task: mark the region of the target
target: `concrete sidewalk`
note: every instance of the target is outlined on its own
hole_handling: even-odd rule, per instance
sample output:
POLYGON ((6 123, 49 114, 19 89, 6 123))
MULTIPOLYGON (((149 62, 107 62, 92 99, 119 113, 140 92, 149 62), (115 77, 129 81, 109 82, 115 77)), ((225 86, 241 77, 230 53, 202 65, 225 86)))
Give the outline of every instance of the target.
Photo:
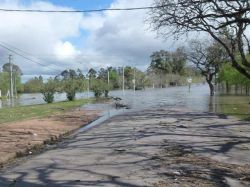
POLYGON ((234 118, 207 113, 190 111, 178 108, 172 109, 158 108, 160 109, 129 113, 117 116, 110 119, 101 125, 83 133, 79 134, 63 143, 58 149, 48 151, 40 155, 34 157, 21 164, 1 173, 0 182, 0 186, 30 187, 47 186, 53 187, 90 186, 122 186, 131 187, 154 186, 244 186, 250 185, 250 126, 249 122, 240 121, 234 118))

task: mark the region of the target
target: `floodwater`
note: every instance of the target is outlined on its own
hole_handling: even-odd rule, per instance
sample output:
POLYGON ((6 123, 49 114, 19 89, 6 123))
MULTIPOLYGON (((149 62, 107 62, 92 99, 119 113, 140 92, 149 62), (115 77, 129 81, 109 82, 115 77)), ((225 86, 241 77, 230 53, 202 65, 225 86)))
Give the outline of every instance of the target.
MULTIPOLYGON (((196 110, 221 113, 230 111, 234 110, 238 113, 250 114, 250 96, 232 96, 221 95, 217 93, 216 96, 212 97, 209 96, 209 86, 202 84, 191 85, 190 93, 187 86, 175 87, 171 87, 160 89, 148 89, 134 92, 133 90, 126 90, 123 92, 119 90, 110 92, 110 96, 122 98, 122 103, 127 105, 133 110, 138 110, 157 107, 162 106, 172 108, 170 107, 176 106, 189 108, 192 110, 196 110), (241 108, 244 111, 240 111, 241 108)), ((0 102, 0 107, 4 108, 5 107, 13 106, 41 104, 45 103, 42 98, 42 94, 22 94, 11 103, 10 101, 4 100, 0 102)), ((117 111, 113 110, 110 104, 89 104, 83 108, 101 109, 105 111, 110 115, 117 114, 117 111)), ((55 102, 67 100, 65 93, 55 94, 55 102)), ((84 98, 93 97, 93 93, 89 94, 85 92, 83 93, 78 93, 75 98, 84 98)), ((123 112, 121 109, 118 113, 123 112)))

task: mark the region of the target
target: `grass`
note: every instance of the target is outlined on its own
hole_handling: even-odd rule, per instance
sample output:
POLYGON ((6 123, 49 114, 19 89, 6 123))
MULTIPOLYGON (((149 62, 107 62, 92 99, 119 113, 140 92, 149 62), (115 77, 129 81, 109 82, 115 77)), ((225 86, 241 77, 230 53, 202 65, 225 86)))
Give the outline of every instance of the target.
POLYGON ((69 101, 60 102, 49 104, 44 104, 28 106, 19 106, 10 108, 6 108, 0 109, 0 124, 2 124, 8 122, 20 121, 21 120, 33 118, 40 118, 45 117, 56 114, 62 113, 68 110, 70 110, 81 106, 88 103, 92 102, 94 100, 88 99, 79 99, 81 100, 69 101))
POLYGON ((219 99, 219 112, 224 113, 224 114, 234 116, 240 118, 240 119, 250 121, 250 96, 220 96, 219 99))

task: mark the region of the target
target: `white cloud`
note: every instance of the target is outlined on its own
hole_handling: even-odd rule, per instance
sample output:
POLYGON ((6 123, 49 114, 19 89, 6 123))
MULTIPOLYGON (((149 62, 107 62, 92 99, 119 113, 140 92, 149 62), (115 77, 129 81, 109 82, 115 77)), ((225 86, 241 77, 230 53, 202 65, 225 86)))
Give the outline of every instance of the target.
MULTIPOLYGON (((23 59, 15 55, 13 62, 20 66, 25 75, 37 75, 42 74, 47 75, 59 73, 62 69, 71 68, 75 69, 77 68, 86 69, 92 67, 96 68, 110 66, 115 66, 130 65, 139 68, 145 68, 149 63, 149 57, 152 52, 160 49, 171 50, 175 44, 173 40, 163 41, 162 38, 156 38, 156 33, 151 31, 145 21, 147 11, 143 10, 137 11, 109 11, 102 13, 95 13, 84 15, 79 13, 75 14, 26 13, 0 12, 1 21, 0 24, 0 42, 2 41, 25 51, 36 56, 36 58, 30 57, 35 61, 44 64, 46 67, 41 66, 23 59), (81 46, 77 45, 73 42, 78 38, 83 41, 81 46), (82 35, 82 31, 89 34, 82 35), (71 41, 70 38, 76 38, 71 41)), ((70 8, 56 6, 48 2, 34 1, 28 5, 21 4, 18 0, 12 1, 0 1, 0 8, 22 9, 71 10, 70 8)), ((109 8, 120 8, 150 6, 153 0, 114 0, 109 8)), ((2 64, 6 62, 8 53, 4 50, 0 48, 0 55, 2 55, 2 64)))
POLYGON ((81 52, 75 49, 75 48, 71 43, 67 41, 68 42, 61 42, 61 41, 57 43, 55 47, 55 53, 59 60, 63 60, 67 59, 66 60, 81 54, 81 52))
MULTIPOLYGON (((145 21, 147 14, 148 10, 140 10, 138 11, 110 11, 106 12, 101 15, 93 15, 86 18, 82 23, 82 28, 88 29, 88 26, 97 23, 95 27, 91 27, 89 30, 91 34, 87 41, 88 46, 91 50, 96 52, 96 53, 104 55, 103 59, 95 64, 103 65, 107 63, 114 66, 123 65, 129 65, 136 66, 139 68, 144 68, 148 65, 150 61, 149 57, 152 52, 156 50, 164 49, 169 50, 175 45, 172 39, 168 43, 161 38, 156 39, 156 33, 150 30, 149 25, 145 21)), ((117 0, 111 4, 110 8, 117 8, 138 7, 149 6, 152 4, 152 0, 146 0, 142 1, 134 0, 117 0)))
MULTIPOLYGON (((59 60, 51 57, 54 55, 62 55, 63 52, 67 55, 76 55, 79 53, 71 43, 67 40, 71 37, 76 37, 80 36, 80 27, 83 16, 82 14, 58 14, 28 13, 0 12, 1 21, 0 24, 0 41, 15 47, 24 51, 37 57, 38 58, 30 57, 35 61, 44 64, 44 66, 37 65, 33 62, 27 61, 15 54, 14 55, 14 63, 20 66, 24 73, 25 74, 52 74, 59 73, 64 68, 59 60), (49 54, 51 56, 45 56, 49 54), (57 66, 54 65, 56 62, 57 66), (42 58, 45 60, 40 60, 42 58)), ((68 8, 55 6, 49 3, 35 1, 31 4, 27 6, 20 4, 19 1, 0 1, 0 8, 23 9, 36 9, 69 10, 68 8)), ((1 64, 6 63, 7 59, 5 54, 9 54, 9 52, 1 48, 0 50, 3 55, 1 64)), ((23 52, 16 49, 15 50, 23 54, 23 52)), ((25 53, 26 57, 30 55, 25 53)))

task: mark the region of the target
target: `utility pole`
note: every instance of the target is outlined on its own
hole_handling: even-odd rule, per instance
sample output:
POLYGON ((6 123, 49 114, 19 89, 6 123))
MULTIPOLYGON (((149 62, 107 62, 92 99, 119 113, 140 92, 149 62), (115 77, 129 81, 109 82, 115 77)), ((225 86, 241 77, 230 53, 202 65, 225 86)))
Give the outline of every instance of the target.
POLYGON ((123 78, 123 93, 124 95, 125 85, 125 80, 124 69, 124 65, 123 67, 123 76, 122 74, 123 78))
POLYGON ((9 59, 10 71, 10 97, 12 100, 13 96, 13 68, 12 59, 12 55, 9 55, 9 59))
POLYGON ((14 93, 16 100, 17 98, 17 92, 16 79, 16 74, 14 74, 14 93))
POLYGON ((109 69, 107 69, 108 73, 107 71, 108 75, 108 86, 110 83, 110 76, 109 69))
POLYGON ((89 67, 88 69, 88 73, 87 71, 88 75, 87 88, 87 95, 89 99, 90 86, 90 80, 89 71, 89 67))
POLYGON ((134 78, 133 79, 134 91, 135 93, 136 85, 136 68, 134 68, 134 78))

